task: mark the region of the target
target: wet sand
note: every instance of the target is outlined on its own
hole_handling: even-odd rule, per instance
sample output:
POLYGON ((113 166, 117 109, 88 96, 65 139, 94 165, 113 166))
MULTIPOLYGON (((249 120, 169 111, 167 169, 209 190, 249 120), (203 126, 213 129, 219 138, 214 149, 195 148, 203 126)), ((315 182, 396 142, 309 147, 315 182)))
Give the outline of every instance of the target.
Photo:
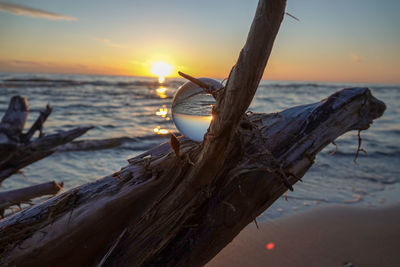
POLYGON ((356 266, 400 266, 400 204, 389 207, 372 209, 349 207, 323 207, 310 211, 280 219, 259 223, 260 231, 253 223, 248 226, 226 247, 212 260, 206 265, 207 267, 226 266, 232 267, 237 266, 305 266, 309 267, 316 266, 356 266))

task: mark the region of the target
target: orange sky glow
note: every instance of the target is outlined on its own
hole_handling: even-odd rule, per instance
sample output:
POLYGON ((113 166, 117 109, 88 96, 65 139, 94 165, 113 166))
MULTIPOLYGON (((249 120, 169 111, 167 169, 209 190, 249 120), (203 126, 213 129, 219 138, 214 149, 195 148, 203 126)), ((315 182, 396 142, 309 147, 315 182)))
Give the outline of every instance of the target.
MULTIPOLYGON (((201 12, 210 8, 211 2, 184 4, 179 11, 173 6, 160 2, 158 9, 146 4, 124 5, 114 10, 109 8, 107 1, 100 1, 96 8, 85 2, 81 5, 59 1, 37 0, 35 9, 20 5, 10 7, 5 3, 0 4, 0 30, 2 37, 0 44, 0 72, 30 72, 143 76, 156 77, 151 68, 155 62, 165 62, 172 66, 173 71, 165 77, 177 77, 180 71, 199 77, 226 78, 235 62, 244 43, 253 17, 257 1, 233 4, 223 12, 209 12, 207 21, 202 18, 201 12), (16 9, 20 9, 18 13, 12 13, 16 9)), ((391 0, 377 10, 377 2, 356 0, 351 3, 343 0, 336 2, 309 0, 301 5, 290 0, 286 9, 301 19, 297 21, 286 15, 277 38, 263 78, 273 80, 364 82, 387 83, 400 83, 400 34, 395 26, 399 19, 391 10, 400 5, 391 0), (341 14, 341 19, 337 20, 337 14, 341 14), (317 10, 325 12, 321 15, 317 10), (316 9, 310 11, 311 6, 316 9)))

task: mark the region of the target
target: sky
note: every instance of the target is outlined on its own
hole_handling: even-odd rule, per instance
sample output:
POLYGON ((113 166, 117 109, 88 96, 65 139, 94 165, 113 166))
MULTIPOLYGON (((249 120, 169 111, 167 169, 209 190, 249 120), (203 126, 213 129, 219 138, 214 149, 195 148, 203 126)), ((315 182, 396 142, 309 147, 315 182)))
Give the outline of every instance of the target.
MULTIPOLYGON (((178 0, 114 0, 90 0, 74 1, 56 0, 0 1, 0 72, 29 72, 151 76, 151 65, 156 62, 166 62, 174 67, 172 76, 176 76, 178 70, 199 77, 226 78, 235 62, 244 43, 257 6, 257 0, 204 0, 200 1, 178 0)), ((288 16, 284 18, 263 78, 273 80, 348 82, 366 82, 400 84, 400 0, 288 0, 286 11, 298 18, 299 22, 288 16)))

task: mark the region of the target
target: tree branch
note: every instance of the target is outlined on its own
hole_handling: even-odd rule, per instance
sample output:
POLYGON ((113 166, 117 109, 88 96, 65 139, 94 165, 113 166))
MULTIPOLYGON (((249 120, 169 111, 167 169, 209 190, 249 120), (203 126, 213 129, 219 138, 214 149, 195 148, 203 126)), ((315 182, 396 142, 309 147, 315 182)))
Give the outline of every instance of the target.
POLYGON ((57 193, 61 190, 63 186, 63 182, 59 183, 53 181, 50 182, 42 183, 36 185, 10 191, 0 192, 0 210, 3 210, 12 205, 18 205, 22 203, 26 202, 34 198, 46 195, 53 195, 57 193))
POLYGON ((39 137, 42 137, 43 133, 42 134, 43 125, 46 120, 52 111, 52 109, 48 103, 45 110, 41 111, 39 116, 35 122, 26 134, 22 135, 21 141, 24 142, 26 142, 30 140, 35 133, 35 132, 39 130, 39 137))

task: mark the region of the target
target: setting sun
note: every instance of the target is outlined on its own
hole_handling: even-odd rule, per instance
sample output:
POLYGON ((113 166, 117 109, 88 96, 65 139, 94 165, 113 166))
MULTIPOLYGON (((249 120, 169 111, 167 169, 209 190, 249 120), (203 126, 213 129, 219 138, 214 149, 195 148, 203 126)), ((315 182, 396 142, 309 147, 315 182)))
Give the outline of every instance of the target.
POLYGON ((165 76, 171 75, 173 68, 170 64, 163 62, 157 62, 153 64, 151 70, 152 74, 153 74, 159 77, 159 82, 162 83, 165 81, 165 76))

